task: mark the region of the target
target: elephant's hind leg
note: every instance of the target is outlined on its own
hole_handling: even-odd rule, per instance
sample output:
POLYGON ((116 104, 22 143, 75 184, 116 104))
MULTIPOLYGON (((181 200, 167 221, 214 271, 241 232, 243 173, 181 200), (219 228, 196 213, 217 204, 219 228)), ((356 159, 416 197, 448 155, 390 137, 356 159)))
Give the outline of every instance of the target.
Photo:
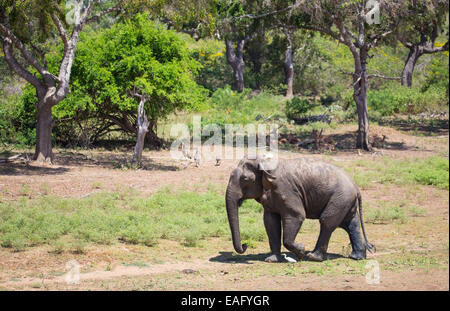
POLYGON ((322 261, 326 259, 326 255, 330 238, 333 232, 336 228, 338 226, 329 226, 328 224, 324 224, 321 220, 320 232, 319 237, 316 243, 316 245, 313 251, 309 253, 305 256, 310 260, 315 261, 322 261))
POLYGON ((329 202, 327 206, 323 211, 319 218, 320 224, 320 233, 315 248, 312 252, 307 254, 307 258, 313 261, 322 261, 326 259, 326 255, 330 238, 335 229, 340 226, 343 221, 345 217, 351 209, 351 206, 354 206, 354 200, 348 199, 340 193, 337 193, 335 196, 331 197, 329 202))
POLYGON ((264 210, 264 222, 265 228, 268 236, 271 252, 273 254, 265 259, 266 262, 282 262, 283 260, 281 253, 281 218, 279 214, 273 213, 264 210))
POLYGON ((341 227, 348 233, 352 247, 352 252, 349 257, 356 260, 365 259, 366 257, 366 248, 361 236, 360 229, 360 222, 357 214, 355 213, 353 217, 350 220, 342 222, 341 227))
POLYGON ((303 259, 305 252, 305 248, 303 244, 299 243, 295 243, 295 239, 301 227, 303 220, 298 218, 292 217, 284 217, 283 220, 283 244, 287 249, 295 254, 300 260, 303 259))

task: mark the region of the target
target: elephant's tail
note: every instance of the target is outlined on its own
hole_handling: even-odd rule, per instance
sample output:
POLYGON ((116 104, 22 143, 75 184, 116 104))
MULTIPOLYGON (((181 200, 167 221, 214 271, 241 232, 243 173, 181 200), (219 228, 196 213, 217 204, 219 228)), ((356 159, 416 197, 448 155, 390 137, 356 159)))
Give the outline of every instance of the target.
POLYGON ((376 252, 376 247, 368 241, 365 231, 363 219, 362 210, 362 200, 360 192, 358 191, 357 197, 358 201, 358 205, 359 209, 358 211, 359 213, 361 226, 362 230, 366 245, 367 250, 372 253, 376 252))

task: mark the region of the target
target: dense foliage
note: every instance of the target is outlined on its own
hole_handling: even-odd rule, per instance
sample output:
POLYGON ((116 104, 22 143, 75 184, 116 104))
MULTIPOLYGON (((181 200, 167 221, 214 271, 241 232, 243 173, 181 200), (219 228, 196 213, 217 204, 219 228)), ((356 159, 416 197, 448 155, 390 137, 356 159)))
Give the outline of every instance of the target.
MULTIPOLYGON (((137 91, 147 95, 146 113, 151 121, 152 139, 158 134, 158 122, 178 111, 189 110, 202 111, 203 122, 220 124, 292 119, 296 115, 330 113, 329 106, 340 114, 345 114, 345 120, 356 119, 351 73, 354 65, 352 54, 346 46, 336 40, 316 32, 297 29, 293 32, 292 54, 294 71, 293 100, 283 100, 286 89, 284 64, 288 41, 279 24, 296 21, 280 13, 277 19, 270 14, 259 20, 252 17, 271 10, 283 10, 284 1, 261 2, 254 0, 243 3, 239 1, 162 1, 149 14, 138 15, 131 19, 101 19, 95 25, 85 27, 78 45, 70 82, 70 95, 53 109, 53 140, 64 145, 91 145, 102 139, 134 138, 136 130, 136 111, 138 100, 130 93, 137 91), (225 38, 235 39, 246 33, 251 35, 245 46, 243 55, 245 88, 242 92, 233 91, 233 70, 227 62, 225 38)), ((423 55, 417 63, 411 88, 401 88, 399 80, 371 79, 367 99, 370 117, 397 114, 412 114, 448 110, 449 85, 448 52, 423 55)), ((0 139, 3 144, 32 145, 36 138, 36 92, 34 88, 15 78, 0 51, 0 139)), ((400 78, 409 50, 392 38, 371 50, 368 60, 368 74, 400 78)), ((49 71, 56 75, 64 48, 54 40, 55 30, 45 11, 35 39, 40 42, 39 48, 45 48, 49 71)), ((434 47, 443 47, 448 40, 445 30, 435 40, 434 47)), ((40 8, 25 0, 29 10, 40 8)), ((23 33, 24 40, 30 34, 23 33)), ((444 29, 449 29, 446 21, 444 29)))
MULTIPOLYGON (((58 140, 63 143, 80 143, 88 144, 96 141, 102 135, 115 128, 130 134, 135 132, 134 124, 136 119, 138 99, 131 94, 138 91, 149 100, 145 106, 146 114, 154 127, 157 121, 178 109, 197 108, 205 101, 205 90, 194 82, 194 78, 201 66, 191 55, 185 44, 174 31, 169 31, 151 21, 144 15, 139 15, 134 20, 115 25, 110 29, 100 32, 90 31, 82 35, 73 69, 70 94, 53 111, 57 124, 55 131, 58 140)), ((24 106, 31 108, 35 98, 26 91, 24 97, 24 106)), ((50 66, 58 64, 59 53, 55 53, 49 60, 50 66)))

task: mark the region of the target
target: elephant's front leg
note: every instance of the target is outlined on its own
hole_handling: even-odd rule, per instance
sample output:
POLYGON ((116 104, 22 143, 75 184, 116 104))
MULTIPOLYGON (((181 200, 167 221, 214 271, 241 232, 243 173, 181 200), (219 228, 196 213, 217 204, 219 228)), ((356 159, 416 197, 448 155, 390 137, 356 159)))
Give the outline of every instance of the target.
POLYGON ((299 243, 295 243, 295 239, 300 229, 303 222, 303 219, 298 218, 294 217, 283 217, 283 244, 288 250, 292 252, 301 260, 305 253, 305 248, 303 244, 299 243))
POLYGON ((279 214, 268 212, 270 211, 264 210, 264 222, 265 228, 268 236, 271 252, 273 254, 265 259, 266 262, 282 262, 283 260, 281 253, 281 218, 279 214))

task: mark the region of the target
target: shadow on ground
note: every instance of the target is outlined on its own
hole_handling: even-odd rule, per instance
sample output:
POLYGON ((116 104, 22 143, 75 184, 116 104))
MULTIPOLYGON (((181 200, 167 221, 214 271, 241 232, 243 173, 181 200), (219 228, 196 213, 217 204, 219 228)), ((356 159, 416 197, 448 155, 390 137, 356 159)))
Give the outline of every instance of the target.
MULTIPOLYGON (((350 132, 325 135, 327 141, 332 143, 321 143, 318 150, 313 143, 298 148, 296 145, 279 145, 279 149, 291 151, 309 151, 315 153, 320 153, 329 151, 350 152, 357 151, 356 144, 357 131, 348 131, 350 132)), ((379 149, 392 150, 415 150, 415 147, 408 145, 404 142, 388 141, 389 137, 376 135, 371 135, 369 140, 372 146, 379 149)), ((308 136, 304 136, 302 139, 306 140, 312 138, 308 136)))
POLYGON ((431 136, 434 135, 449 135, 449 122, 448 118, 421 119, 407 119, 393 118, 395 119, 378 120, 379 125, 392 127, 398 130, 407 132, 413 135, 431 136))
MULTIPOLYGON (((54 154, 54 165, 44 164, 43 165, 35 164, 31 162, 27 163, 23 161, 12 161, 4 163, 0 163, 0 175, 12 176, 19 175, 56 175, 63 174, 69 171, 71 167, 97 167, 111 169, 130 169, 131 167, 129 163, 129 155, 111 154, 93 154, 89 155, 81 153, 71 152, 60 152, 54 154)), ((170 163, 158 162, 152 159, 143 156, 141 170, 148 170, 152 171, 156 170, 163 171, 179 171, 181 167, 170 163)))
MULTIPOLYGON (((416 150, 415 146, 408 145, 404 142, 388 141, 389 137, 377 135, 371 135, 369 141, 373 147, 381 149, 390 150, 396 150, 400 151, 411 150, 416 150)), ((327 136, 336 142, 336 149, 341 151, 350 150, 356 150, 356 142, 357 132, 349 132, 341 134, 332 134, 327 136)))
POLYGON ((56 175, 63 174, 69 171, 69 168, 59 167, 54 167, 48 166, 42 167, 36 166, 32 166, 22 163, 11 162, 11 163, 0 164, 0 175, 12 176, 21 175, 56 175))
MULTIPOLYGON (((99 167, 111 169, 125 169, 130 168, 130 154, 113 154, 109 153, 103 154, 95 154, 89 155, 81 153, 69 152, 62 152, 55 155, 55 163, 59 165, 72 166, 84 166, 99 167)), ((172 164, 158 162, 144 156, 142 158, 142 167, 139 169, 148 170, 177 171, 181 168, 180 167, 172 164)))
MULTIPOLYGON (((232 252, 219 252, 220 255, 210 258, 209 261, 214 262, 228 263, 232 264, 236 263, 247 264, 252 264, 256 261, 257 262, 264 262, 266 257, 271 255, 268 253, 253 254, 243 255, 236 254, 232 252)), ((346 258, 340 254, 328 253, 326 258, 329 260, 334 260, 340 258, 346 258)), ((294 254, 289 252, 285 252, 286 256, 293 258, 297 260, 297 258, 294 254)), ((306 257, 301 261, 310 261, 306 257)))
MULTIPOLYGON (((332 134, 323 135, 320 139, 319 147, 317 150, 312 134, 308 131, 295 134, 292 133, 285 135, 287 139, 280 139, 285 142, 279 144, 279 149, 290 151, 308 151, 314 153, 331 152, 336 151, 345 152, 347 151, 352 152, 356 150, 357 131, 350 131, 332 134)), ((448 117, 435 117, 431 118, 413 117, 401 117, 395 116, 393 117, 386 117, 372 120, 372 122, 381 126, 391 128, 412 136, 428 136, 449 135, 449 122, 448 117)), ((408 150, 417 150, 416 146, 414 146, 399 140, 397 136, 380 128, 374 131, 370 130, 370 134, 369 141, 373 147, 379 149, 405 151, 408 150)))

